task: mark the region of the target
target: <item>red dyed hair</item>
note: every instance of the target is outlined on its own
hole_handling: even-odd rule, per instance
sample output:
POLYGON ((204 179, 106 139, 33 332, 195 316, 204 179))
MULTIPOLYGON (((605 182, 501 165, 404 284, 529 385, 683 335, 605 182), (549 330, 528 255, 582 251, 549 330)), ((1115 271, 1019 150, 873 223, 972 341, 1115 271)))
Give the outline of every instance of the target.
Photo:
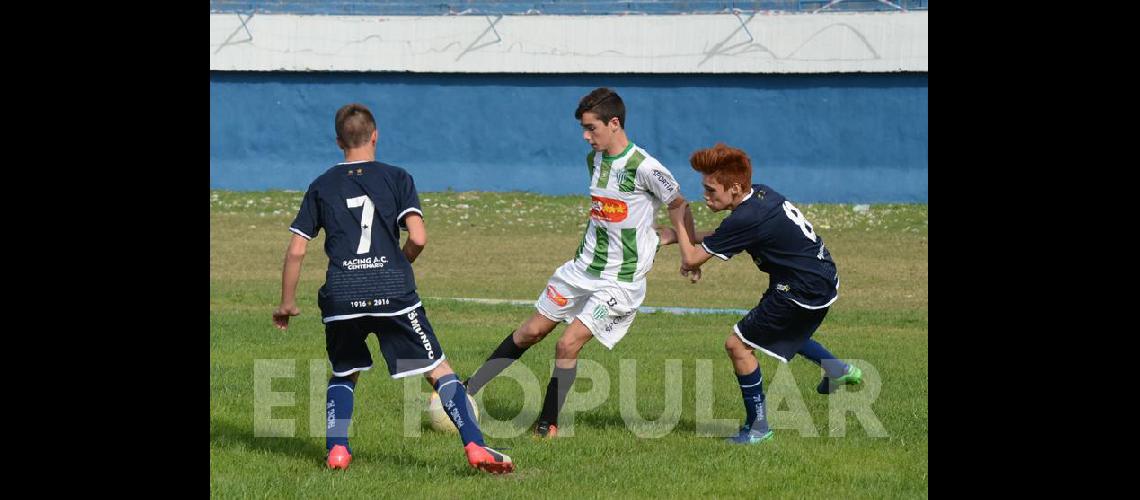
POLYGON ((691 155, 690 160, 693 169, 703 174, 710 176, 712 180, 722 185, 727 189, 734 183, 739 183, 742 189, 746 190, 751 186, 752 168, 750 159, 744 151, 718 142, 714 147, 698 150, 691 155))

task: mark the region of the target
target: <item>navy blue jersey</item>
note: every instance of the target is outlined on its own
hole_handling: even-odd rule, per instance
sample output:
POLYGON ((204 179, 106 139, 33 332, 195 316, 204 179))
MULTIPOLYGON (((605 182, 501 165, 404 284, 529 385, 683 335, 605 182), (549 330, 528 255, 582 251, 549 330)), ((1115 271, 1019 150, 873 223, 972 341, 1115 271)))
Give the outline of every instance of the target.
POLYGON ((364 316, 388 316, 402 313, 420 305, 412 268, 400 248, 400 228, 404 226, 403 218, 413 211, 423 216, 412 176, 401 168, 375 161, 363 161, 337 164, 313 181, 306 192, 297 216, 290 226, 291 231, 307 239, 314 238, 322 227, 326 230, 325 251, 329 259, 325 283, 319 291, 318 302, 324 322, 364 316))
POLYGON ((829 306, 838 296, 838 277, 836 267, 821 238, 799 210, 783 196, 764 184, 753 184, 751 193, 720 225, 713 234, 705 238, 702 243, 707 252, 725 260, 742 251, 747 251, 761 271, 770 274, 770 284, 767 293, 777 293, 792 300, 801 307, 817 309, 829 306))

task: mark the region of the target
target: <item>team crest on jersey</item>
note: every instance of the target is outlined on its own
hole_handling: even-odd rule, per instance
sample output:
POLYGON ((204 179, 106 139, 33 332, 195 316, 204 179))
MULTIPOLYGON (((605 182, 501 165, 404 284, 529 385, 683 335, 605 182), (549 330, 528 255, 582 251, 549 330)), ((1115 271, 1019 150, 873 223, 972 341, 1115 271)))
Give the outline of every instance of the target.
POLYGON ((601 320, 607 316, 607 309, 604 305, 599 305, 595 307, 593 312, 593 316, 595 320, 601 320))
POLYGON ((553 302, 562 308, 568 304, 568 299, 563 296, 552 286, 548 285, 546 292, 546 296, 553 302))
POLYGON ((598 196, 591 196, 591 206, 590 215, 592 219, 613 222, 620 222, 626 219, 628 215, 628 206, 624 201, 615 199, 598 196))
POLYGON ((776 289, 779 291, 786 292, 790 290, 790 289, 789 285, 780 283, 782 284, 777 284, 776 289))
POLYGON ((619 185, 625 182, 626 178, 628 174, 628 170, 623 168, 618 171, 616 175, 616 181, 619 185))

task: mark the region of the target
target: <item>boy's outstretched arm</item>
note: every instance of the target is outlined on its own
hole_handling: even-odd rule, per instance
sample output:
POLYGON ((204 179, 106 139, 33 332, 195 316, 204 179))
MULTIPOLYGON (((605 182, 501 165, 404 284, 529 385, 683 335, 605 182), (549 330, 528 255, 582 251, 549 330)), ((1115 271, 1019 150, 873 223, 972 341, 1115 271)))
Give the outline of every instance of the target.
POLYGON ((283 330, 287 329, 290 317, 299 315, 300 311, 296 305, 296 292, 303 260, 306 253, 308 240, 294 233, 289 244, 285 257, 282 274, 281 303, 273 313, 273 321, 276 327, 283 330))
POLYGON ((687 241, 691 241, 690 235, 691 219, 688 227, 685 223, 685 214, 689 212, 688 204, 682 195, 678 194, 669 204, 667 208, 669 217, 674 229, 671 231, 665 231, 666 228, 662 228, 662 236, 674 240, 664 244, 668 244, 673 243, 683 239, 687 241))
POLYGON ((704 238, 713 234, 713 231, 697 231, 694 226, 693 218, 690 207, 687 203, 685 209, 685 222, 686 228, 690 236, 690 240, 694 246, 702 242, 704 238))
POLYGON ((701 247, 695 247, 691 235, 695 235, 691 213, 683 197, 679 196, 669 204, 669 216, 674 226, 682 257, 681 274, 688 277, 694 283, 700 279, 700 266, 712 256, 701 247))
MULTIPOLYGON (((697 231, 694 226, 692 214, 687 204, 684 211, 685 219, 685 226, 690 236, 690 241, 695 245, 702 242, 704 238, 712 234, 714 231, 697 231)), ((677 243, 677 232, 672 227, 664 226, 659 226, 654 228, 658 231, 659 239, 659 245, 664 246, 677 243)))
POLYGON ((426 230, 423 219, 419 214, 413 212, 406 215, 404 219, 404 223, 409 234, 402 250, 409 263, 413 263, 426 246, 426 230))

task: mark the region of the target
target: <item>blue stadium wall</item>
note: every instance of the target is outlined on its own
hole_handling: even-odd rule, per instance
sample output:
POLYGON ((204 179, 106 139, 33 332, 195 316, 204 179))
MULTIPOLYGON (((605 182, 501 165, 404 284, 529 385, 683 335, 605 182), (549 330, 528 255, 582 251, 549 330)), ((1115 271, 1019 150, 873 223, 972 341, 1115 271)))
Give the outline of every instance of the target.
POLYGON ((928 73, 774 75, 770 74, 698 75, 572 75, 279 72, 210 72, 210 164, 212 189, 247 190, 282 189, 303 190, 312 179, 343 158, 334 141, 333 116, 339 105, 359 101, 374 110, 380 131, 377 159, 406 168, 414 175, 420 191, 529 191, 548 194, 582 194, 585 190, 587 147, 573 112, 580 97, 599 85, 613 87, 623 96, 627 106, 628 136, 674 171, 687 198, 700 197, 700 179, 686 161, 694 150, 722 142, 745 149, 752 156, 755 182, 767 183, 799 202, 928 202, 928 73))

